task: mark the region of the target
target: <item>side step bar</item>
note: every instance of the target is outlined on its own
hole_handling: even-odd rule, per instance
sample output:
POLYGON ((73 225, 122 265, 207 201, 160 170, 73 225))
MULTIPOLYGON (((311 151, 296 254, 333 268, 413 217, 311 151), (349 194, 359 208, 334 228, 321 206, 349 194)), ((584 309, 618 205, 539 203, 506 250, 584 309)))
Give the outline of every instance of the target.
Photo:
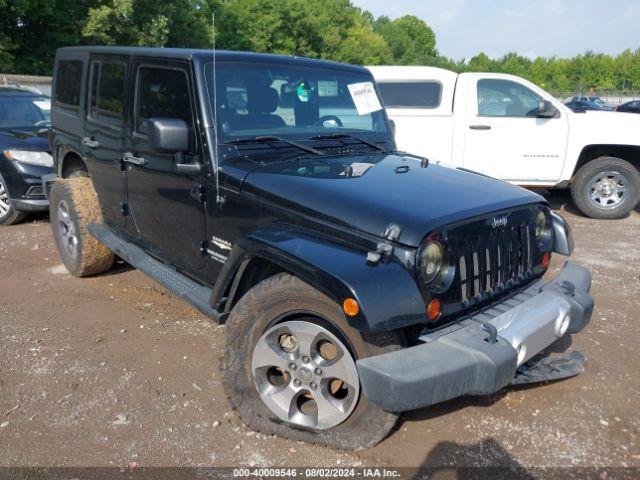
POLYGON ((221 313, 211 307, 209 303, 211 289, 196 282, 181 274, 171 267, 150 256, 139 247, 123 239, 114 233, 106 226, 99 224, 91 224, 89 228, 90 233, 99 241, 136 269, 140 270, 162 285, 177 296, 186 301, 199 311, 219 323, 220 321, 221 313))

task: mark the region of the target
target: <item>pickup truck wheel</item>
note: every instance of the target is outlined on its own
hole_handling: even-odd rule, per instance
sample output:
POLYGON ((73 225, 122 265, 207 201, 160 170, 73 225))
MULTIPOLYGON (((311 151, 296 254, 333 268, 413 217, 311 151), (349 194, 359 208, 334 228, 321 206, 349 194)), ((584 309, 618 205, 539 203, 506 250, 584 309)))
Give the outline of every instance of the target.
POLYGON ((9 200, 8 192, 4 180, 0 175, 0 225, 7 226, 19 223, 25 219, 27 215, 26 213, 15 210, 9 200))
POLYGON ((250 428, 264 433, 307 442, 354 450, 373 446, 386 437, 396 423, 398 415, 384 411, 371 403, 361 394, 356 359, 383 353, 401 348, 401 338, 394 333, 379 334, 369 338, 349 326, 339 305, 296 277, 286 274, 279 274, 261 282, 244 295, 232 310, 227 323, 226 345, 221 363, 223 385, 232 407, 250 428))
POLYGON ((633 165, 626 161, 615 157, 601 157, 586 164, 578 170, 572 182, 571 191, 573 200, 580 211, 589 217, 600 219, 616 219, 625 217, 640 202, 640 172, 633 165))
POLYGON ((115 258, 114 254, 91 235, 88 230, 89 225, 96 223, 102 223, 102 214, 91 179, 84 177, 78 177, 54 182, 49 196, 50 202, 50 220, 53 231, 54 240, 63 263, 70 273, 78 277, 82 277, 97 274, 109 270, 112 266, 115 258))

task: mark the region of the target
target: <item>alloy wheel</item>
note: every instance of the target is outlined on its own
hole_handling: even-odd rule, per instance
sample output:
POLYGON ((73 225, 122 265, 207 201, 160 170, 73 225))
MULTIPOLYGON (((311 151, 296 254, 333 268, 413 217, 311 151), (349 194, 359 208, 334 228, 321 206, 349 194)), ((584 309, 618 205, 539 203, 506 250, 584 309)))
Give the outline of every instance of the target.
POLYGON ((4 218, 10 214, 11 207, 9 202, 8 193, 2 181, 0 181, 0 219, 4 218))
POLYGON ((252 357, 251 366, 255 385, 264 404, 283 421, 297 425, 322 430, 336 426, 347 419, 357 404, 360 391, 359 379, 354 358, 339 338, 326 328, 310 321, 297 320, 284 322, 274 326, 265 332, 255 346, 252 357))
POLYGON ((77 256, 78 240, 75 225, 71 217, 69 206, 65 200, 61 200, 58 205, 57 209, 58 219, 58 228, 62 242, 62 246, 70 256, 74 258, 77 256))

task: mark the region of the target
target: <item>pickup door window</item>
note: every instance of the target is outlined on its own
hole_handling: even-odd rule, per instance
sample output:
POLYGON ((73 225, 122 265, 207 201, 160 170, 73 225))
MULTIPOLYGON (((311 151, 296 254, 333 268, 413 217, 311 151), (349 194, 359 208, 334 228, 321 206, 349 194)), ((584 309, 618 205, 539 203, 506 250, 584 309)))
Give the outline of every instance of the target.
POLYGON ((542 97, 531 90, 515 82, 502 80, 490 79, 480 79, 477 84, 477 93, 478 113, 482 116, 511 117, 537 117, 538 111, 538 104, 542 97))
POLYGON ((554 118, 542 118, 538 116, 538 103, 547 99, 521 82, 504 79, 478 77, 470 82, 464 134, 465 138, 464 151, 464 167, 498 178, 522 184, 544 184, 554 183, 559 180, 563 165, 568 130, 566 115, 559 115, 554 118))

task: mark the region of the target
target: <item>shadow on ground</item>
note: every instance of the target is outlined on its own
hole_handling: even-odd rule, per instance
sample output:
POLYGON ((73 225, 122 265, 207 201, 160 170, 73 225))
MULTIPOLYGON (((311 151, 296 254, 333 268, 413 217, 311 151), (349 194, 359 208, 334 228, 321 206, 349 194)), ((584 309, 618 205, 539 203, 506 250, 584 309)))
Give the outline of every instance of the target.
POLYGON ((454 479, 458 480, 487 479, 513 479, 532 480, 537 478, 511 456, 507 450, 494 438, 487 438, 475 444, 467 445, 446 441, 438 443, 429 453, 420 468, 420 473, 414 478, 435 480, 454 479))

